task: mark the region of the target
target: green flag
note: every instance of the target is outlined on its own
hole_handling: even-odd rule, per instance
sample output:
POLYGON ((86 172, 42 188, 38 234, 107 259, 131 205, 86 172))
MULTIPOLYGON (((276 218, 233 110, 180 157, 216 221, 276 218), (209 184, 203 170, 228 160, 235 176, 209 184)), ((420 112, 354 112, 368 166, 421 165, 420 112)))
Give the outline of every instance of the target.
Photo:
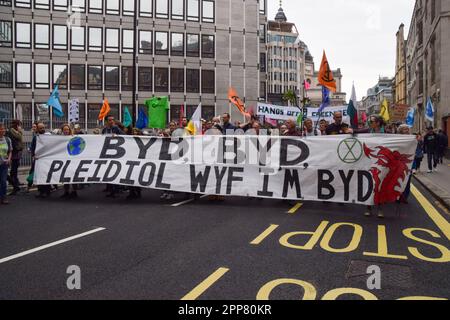
POLYGON ((132 125, 132 117, 129 111, 128 107, 125 107, 124 111, 123 122, 124 127, 130 127, 128 126, 132 125))
POLYGON ((347 113, 350 118, 350 120, 352 128, 357 128, 358 126, 358 114, 356 108, 355 108, 353 100, 350 100, 349 104, 348 105, 347 113))
POLYGON ((169 109, 169 104, 168 97, 155 97, 146 101, 145 104, 147 106, 148 110, 149 124, 149 128, 158 129, 164 129, 167 124, 167 112, 170 108, 169 109))
POLYGON ((303 119, 303 112, 301 112, 298 117, 297 119, 297 123, 300 127, 302 125, 303 119))

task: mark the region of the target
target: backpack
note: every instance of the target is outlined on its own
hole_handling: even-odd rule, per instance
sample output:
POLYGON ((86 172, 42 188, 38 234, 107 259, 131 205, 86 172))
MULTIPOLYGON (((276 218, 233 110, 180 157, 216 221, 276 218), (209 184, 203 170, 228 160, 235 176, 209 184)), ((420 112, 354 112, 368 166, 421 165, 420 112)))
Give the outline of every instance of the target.
POLYGON ((18 152, 23 151, 23 146, 22 149, 19 145, 19 141, 12 136, 9 130, 6 136, 6 137, 10 139, 10 145, 12 146, 12 150, 18 152))

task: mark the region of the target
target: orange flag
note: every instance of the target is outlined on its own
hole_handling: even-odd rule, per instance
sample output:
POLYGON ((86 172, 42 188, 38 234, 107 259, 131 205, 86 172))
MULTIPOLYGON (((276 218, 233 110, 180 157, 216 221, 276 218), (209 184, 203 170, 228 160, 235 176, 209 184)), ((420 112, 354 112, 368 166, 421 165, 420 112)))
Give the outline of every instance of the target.
POLYGON ((318 83, 327 88, 332 92, 336 92, 337 88, 336 87, 336 82, 330 67, 326 56, 325 52, 324 50, 320 69, 318 77, 318 83))
POLYGON ((105 97, 105 99, 100 112, 98 118, 98 120, 104 120, 105 118, 110 112, 111 111, 110 106, 107 99, 105 97))
POLYGON ((234 88, 230 87, 229 90, 228 95, 229 101, 235 105, 243 115, 248 115, 248 114, 245 109, 245 106, 241 99, 239 97, 237 93, 234 88))

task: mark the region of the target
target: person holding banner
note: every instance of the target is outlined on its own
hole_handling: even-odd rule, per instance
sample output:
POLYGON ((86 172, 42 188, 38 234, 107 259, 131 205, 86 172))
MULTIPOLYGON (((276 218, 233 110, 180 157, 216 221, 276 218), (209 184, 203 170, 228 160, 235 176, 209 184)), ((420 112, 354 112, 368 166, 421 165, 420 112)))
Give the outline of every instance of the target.
POLYGON ((321 133, 321 135, 327 135, 326 132, 327 128, 329 124, 325 119, 321 119, 323 120, 320 120, 319 125, 319 129, 321 133))
POLYGON ((222 117, 222 123, 223 121, 222 130, 223 135, 231 134, 232 135, 237 128, 231 122, 231 117, 229 113, 224 113, 222 117))
POLYGON ((314 124, 312 120, 310 119, 306 119, 304 123, 304 133, 303 133, 305 137, 318 136, 322 136, 321 131, 316 128, 314 128, 314 124))
POLYGON ((293 120, 287 120, 285 124, 287 128, 287 132, 285 132, 284 136, 297 137, 301 137, 302 135, 297 129, 297 125, 295 121, 293 120))
POLYGON ((330 124, 327 128, 326 131, 327 135, 336 135, 349 134, 353 134, 353 129, 351 129, 349 125, 345 123, 343 123, 343 116, 342 112, 338 112, 340 111, 334 113, 334 123, 330 124))
POLYGON ((116 125, 114 116, 110 115, 108 115, 105 120, 106 120, 106 125, 104 129, 102 131, 102 135, 124 135, 124 132, 116 125))
MULTIPOLYGON (((31 171, 33 172, 33 176, 34 176, 34 172, 36 157, 37 139, 39 135, 43 135, 47 134, 46 131, 45 124, 41 122, 37 123, 37 128, 36 135, 34 135, 31 145, 31 155, 33 160, 32 165, 31 171)), ((51 194, 51 186, 49 185, 37 185, 39 194, 35 197, 38 198, 46 198, 50 196, 51 194)))
MULTIPOLYGON (((78 197, 77 191, 79 186, 75 185, 66 184, 63 186, 64 190, 64 194, 59 198, 64 199, 73 199, 78 197)), ((72 130, 69 124, 64 124, 61 128, 62 135, 65 136, 72 136, 73 134, 72 130)))

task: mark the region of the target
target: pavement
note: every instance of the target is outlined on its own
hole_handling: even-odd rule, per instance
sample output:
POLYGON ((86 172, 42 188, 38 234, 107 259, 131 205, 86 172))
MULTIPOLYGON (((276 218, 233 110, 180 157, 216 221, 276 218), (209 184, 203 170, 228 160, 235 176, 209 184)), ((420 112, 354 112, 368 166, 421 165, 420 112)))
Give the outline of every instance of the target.
POLYGON ((429 191, 429 192, 441 203, 437 205, 443 206, 448 213, 450 210, 450 161, 448 158, 444 158, 443 164, 439 165, 436 172, 431 173, 427 173, 428 170, 425 156, 424 160, 422 163, 422 170, 414 176, 416 181, 429 191))
POLYGON ((220 202, 206 198, 186 200, 184 194, 178 194, 172 202, 161 201, 157 190, 144 190, 142 199, 131 202, 125 200, 125 194, 114 200, 105 198, 102 186, 90 186, 81 191, 77 200, 60 200, 61 188, 48 199, 35 199, 35 191, 10 198, 12 205, 0 207, 0 299, 56 299, 217 300, 240 300, 269 299, 282 300, 315 299, 357 299, 362 298, 391 300, 410 297, 450 298, 450 219, 426 189, 416 183, 408 205, 389 205, 384 208, 385 219, 363 217, 366 207, 355 205, 342 205, 318 202, 295 203, 275 200, 251 200, 246 198, 232 197, 220 202))

